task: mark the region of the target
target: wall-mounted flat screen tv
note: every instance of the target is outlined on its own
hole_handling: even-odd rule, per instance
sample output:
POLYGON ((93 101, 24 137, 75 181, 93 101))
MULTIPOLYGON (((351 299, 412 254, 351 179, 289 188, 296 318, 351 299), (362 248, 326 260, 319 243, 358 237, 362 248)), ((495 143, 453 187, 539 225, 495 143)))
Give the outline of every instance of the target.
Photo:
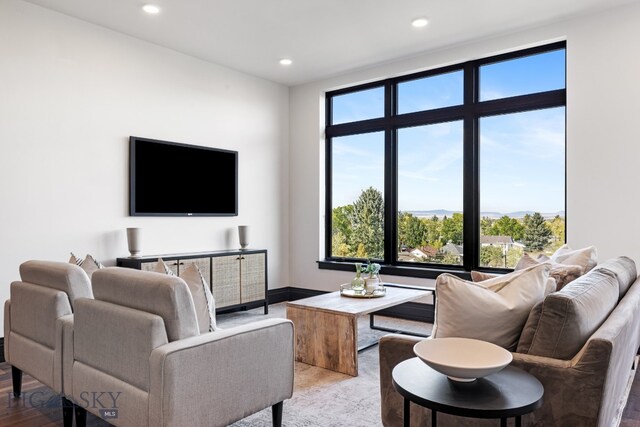
POLYGON ((238 216, 238 152, 136 137, 131 136, 130 141, 130 216, 238 216))

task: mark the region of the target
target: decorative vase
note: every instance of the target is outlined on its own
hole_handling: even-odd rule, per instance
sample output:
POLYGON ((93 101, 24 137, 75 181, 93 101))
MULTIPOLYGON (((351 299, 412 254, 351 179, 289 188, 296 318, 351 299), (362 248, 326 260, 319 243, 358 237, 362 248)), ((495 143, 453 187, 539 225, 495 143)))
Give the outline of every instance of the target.
POLYGON ((131 255, 129 256, 132 258, 141 258, 141 228, 126 228, 127 234, 128 249, 131 255))
POLYGON ((373 293, 374 290, 379 287, 380 281, 380 277, 376 274, 365 279, 365 285, 367 294, 368 293, 373 293))
POLYGON ((238 231, 239 241, 241 249, 245 249, 248 247, 249 243, 249 226, 245 225, 239 225, 238 227, 238 231))
POLYGON ((361 270, 362 264, 360 263, 355 263, 356 271, 356 276, 351 282, 351 288, 354 290, 363 290, 365 287, 365 281, 361 276, 361 270))

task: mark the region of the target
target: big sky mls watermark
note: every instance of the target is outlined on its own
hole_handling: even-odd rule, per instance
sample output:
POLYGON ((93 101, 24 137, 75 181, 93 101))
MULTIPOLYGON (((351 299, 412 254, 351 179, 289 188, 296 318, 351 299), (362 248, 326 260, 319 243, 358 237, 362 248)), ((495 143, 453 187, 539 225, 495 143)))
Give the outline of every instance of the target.
MULTIPOLYGON (((97 411, 102 419, 106 420, 118 418, 119 406, 118 402, 122 400, 122 392, 118 391, 82 391, 75 404, 92 412, 97 411)), ((53 394, 47 391, 22 392, 21 398, 14 398, 12 392, 7 392, 7 407, 12 408, 21 407, 42 409, 53 408, 61 408, 63 395, 53 394)))

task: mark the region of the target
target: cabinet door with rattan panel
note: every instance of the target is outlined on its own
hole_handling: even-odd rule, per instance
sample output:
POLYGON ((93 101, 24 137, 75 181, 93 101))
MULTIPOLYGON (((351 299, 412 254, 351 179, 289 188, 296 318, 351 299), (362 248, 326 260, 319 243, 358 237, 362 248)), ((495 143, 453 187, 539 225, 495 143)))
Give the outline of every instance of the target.
POLYGON ((210 271, 211 269, 211 258, 208 257, 204 258, 198 258, 180 259, 178 263, 178 268, 179 276, 182 276, 183 272, 192 264, 195 264, 198 268, 200 272, 207 282, 207 283, 211 283, 210 271))
POLYGON ((211 258, 212 267, 211 282, 212 293, 215 300, 216 307, 219 308, 240 303, 240 262, 238 254, 231 256, 221 256, 211 258))
MULTIPOLYGON (((145 262, 141 263, 141 270, 144 271, 155 271, 155 268, 157 263, 158 262, 155 261, 151 262, 145 262)), ((174 261, 165 261, 165 263, 173 273, 177 276, 178 274, 178 261, 172 260, 174 261)))
POLYGON ((256 254, 250 254, 242 255, 240 260, 241 270, 241 301, 242 303, 266 299, 265 298, 265 285, 266 281, 265 272, 265 254, 261 253, 256 254))

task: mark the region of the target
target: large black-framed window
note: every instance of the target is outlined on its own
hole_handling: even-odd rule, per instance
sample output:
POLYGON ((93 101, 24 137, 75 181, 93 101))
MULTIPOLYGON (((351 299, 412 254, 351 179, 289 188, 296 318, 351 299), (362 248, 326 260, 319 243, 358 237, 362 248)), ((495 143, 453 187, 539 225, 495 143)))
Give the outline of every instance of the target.
POLYGON ((565 42, 551 44, 326 93, 325 260, 319 262, 321 268, 352 270, 354 262, 370 258, 383 264, 382 273, 433 278, 444 270, 463 275, 474 269, 501 271, 512 268, 523 251, 544 253, 565 242, 566 171, 565 113, 566 109, 565 42))

